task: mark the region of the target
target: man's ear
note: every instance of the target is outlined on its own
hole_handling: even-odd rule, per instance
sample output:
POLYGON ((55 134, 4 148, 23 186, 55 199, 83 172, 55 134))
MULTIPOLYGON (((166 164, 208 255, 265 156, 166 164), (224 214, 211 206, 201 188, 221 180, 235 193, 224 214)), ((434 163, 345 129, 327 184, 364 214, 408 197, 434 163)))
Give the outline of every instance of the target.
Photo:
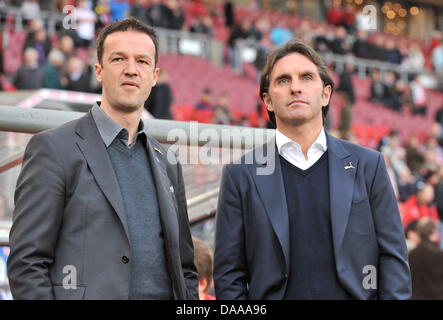
POLYGON ((199 277, 199 290, 200 288, 202 292, 206 292, 209 286, 209 284, 206 278, 205 277, 201 277, 200 279, 199 277))
POLYGON ((332 86, 330 85, 328 85, 323 88, 322 99, 322 107, 324 107, 328 105, 330 101, 332 92, 332 86))
POLYGON ((263 101, 268 111, 274 112, 274 107, 273 109, 272 101, 268 93, 266 92, 264 92, 262 96, 263 97, 263 101))
POLYGON ((153 87, 155 86, 157 82, 161 71, 160 68, 157 67, 154 69, 153 80, 154 78, 153 87))
POLYGON ((103 68, 100 63, 96 63, 94 66, 95 70, 95 75, 97 80, 101 85, 102 83, 102 78, 101 73, 103 68))

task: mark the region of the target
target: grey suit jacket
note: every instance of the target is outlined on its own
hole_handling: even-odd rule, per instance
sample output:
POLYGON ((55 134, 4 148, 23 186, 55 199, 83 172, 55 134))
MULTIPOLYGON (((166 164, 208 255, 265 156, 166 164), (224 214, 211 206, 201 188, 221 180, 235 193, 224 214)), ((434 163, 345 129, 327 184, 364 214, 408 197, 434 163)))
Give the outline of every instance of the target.
MULTIPOLYGON (((8 261, 8 275, 14 299, 128 299, 129 293, 131 253, 125 209, 120 189, 104 144, 90 112, 84 116, 60 127, 34 135, 27 146, 15 193, 15 207, 10 235, 11 252, 8 261), (71 284, 76 280, 77 289, 65 289, 63 284, 71 284), (74 275, 71 265, 76 269, 74 275)), ((167 153, 158 142, 148 136, 147 148, 157 191, 168 267, 175 299, 197 299, 197 275, 193 260, 193 249, 188 219, 185 192, 180 164, 170 164, 167 160, 167 153)))
MULTIPOLYGON (((333 137, 327 134, 332 239, 336 264, 336 271, 342 287, 355 299, 409 299, 411 294, 411 282, 405 241, 395 196, 387 174, 383 158, 380 153, 333 137)), ((221 183, 217 216, 214 267, 214 279, 217 299, 282 299, 285 294, 292 263, 298 263, 290 260, 290 236, 288 211, 283 179, 279 156, 277 151, 267 160, 274 161, 275 169, 271 175, 258 175, 256 170, 270 164, 260 159, 262 154, 267 155, 271 147, 276 149, 275 141, 254 150, 254 161, 250 164, 232 164, 225 166, 221 183)), ((306 232, 316 232, 316 230, 306 230, 306 232)))

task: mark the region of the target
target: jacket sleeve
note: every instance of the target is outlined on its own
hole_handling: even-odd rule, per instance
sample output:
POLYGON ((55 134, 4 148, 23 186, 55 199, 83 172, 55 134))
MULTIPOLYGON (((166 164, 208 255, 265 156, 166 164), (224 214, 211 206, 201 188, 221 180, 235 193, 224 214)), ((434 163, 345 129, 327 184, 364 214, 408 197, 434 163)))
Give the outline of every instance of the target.
POLYGON ((378 285, 378 299, 410 299, 411 295, 411 279, 408 261, 407 250, 404 235, 397 203, 393 189, 389 179, 383 157, 379 153, 379 157, 374 180, 372 184, 370 196, 370 202, 376 231, 379 250, 378 285))
POLYGON ((180 163, 177 163, 178 198, 177 198, 179 214, 179 219, 180 231, 179 235, 180 241, 180 254, 185 283, 187 290, 187 299, 198 300, 198 277, 196 268, 194 264, 194 253, 192 239, 190 231, 187 207, 185 188, 182 173, 182 169, 180 163))
POLYGON ((234 182, 229 171, 229 166, 225 166, 223 170, 218 203, 214 261, 214 277, 216 297, 219 300, 237 300, 248 299, 248 291, 247 287, 248 281, 248 275, 246 261, 242 205, 240 192, 234 182))
POLYGON ((48 272, 48 266, 53 262, 54 252, 62 222, 65 193, 64 171, 62 163, 58 155, 58 151, 51 138, 43 133, 34 135, 28 144, 24 154, 22 169, 19 175, 14 196, 15 204, 12 227, 10 233, 10 255, 8 259, 8 274, 11 291, 14 299, 54 299, 52 285, 48 272))

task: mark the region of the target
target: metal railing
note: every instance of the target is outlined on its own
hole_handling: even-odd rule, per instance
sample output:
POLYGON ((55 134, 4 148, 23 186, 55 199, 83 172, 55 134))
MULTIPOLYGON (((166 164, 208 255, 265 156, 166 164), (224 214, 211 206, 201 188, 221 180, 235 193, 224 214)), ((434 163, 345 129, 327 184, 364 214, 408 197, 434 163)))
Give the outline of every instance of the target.
MULTIPOLYGON (((170 144, 183 144, 195 146, 220 147, 226 147, 244 149, 251 149, 273 138, 275 134, 275 130, 245 127, 210 124, 206 124, 194 122, 186 122, 169 120, 149 119, 143 119, 150 134, 161 143, 170 144), (173 139, 179 130, 185 139, 179 140, 173 139), (241 135, 245 139, 236 139, 241 135)), ((22 108, 0 105, 0 131, 9 131, 27 133, 35 133, 53 128, 80 117, 85 114, 80 112, 47 110, 43 109, 22 108)))

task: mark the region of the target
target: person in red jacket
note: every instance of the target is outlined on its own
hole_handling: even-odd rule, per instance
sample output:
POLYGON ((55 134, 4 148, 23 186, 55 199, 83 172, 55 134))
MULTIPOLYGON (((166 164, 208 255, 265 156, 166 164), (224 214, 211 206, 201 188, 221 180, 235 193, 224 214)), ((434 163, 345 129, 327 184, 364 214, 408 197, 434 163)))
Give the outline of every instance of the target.
POLYGON ((434 191, 433 187, 429 184, 425 183, 421 183, 418 188, 416 194, 409 197, 403 206, 402 214, 402 218, 403 226, 405 227, 414 220, 418 220, 425 217, 428 217, 438 224, 439 221, 436 207, 432 203, 434 200, 434 191))

